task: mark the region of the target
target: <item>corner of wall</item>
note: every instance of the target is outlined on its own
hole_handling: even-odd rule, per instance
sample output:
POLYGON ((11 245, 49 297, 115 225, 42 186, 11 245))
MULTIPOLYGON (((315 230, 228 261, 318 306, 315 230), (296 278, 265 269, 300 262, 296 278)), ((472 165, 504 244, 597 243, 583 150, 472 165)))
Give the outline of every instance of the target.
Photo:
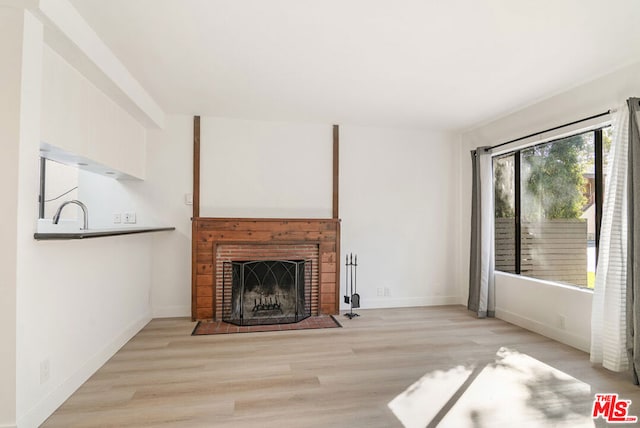
POLYGON ((173 305, 171 306, 163 306, 153 307, 153 311, 152 314, 153 318, 164 318, 187 317, 191 317, 191 307, 183 305, 173 305))
POLYGON ((510 323, 552 339, 588 353, 590 352, 590 340, 577 334, 564 330, 550 326, 547 324, 521 315, 502 308, 496 308, 496 317, 510 323))

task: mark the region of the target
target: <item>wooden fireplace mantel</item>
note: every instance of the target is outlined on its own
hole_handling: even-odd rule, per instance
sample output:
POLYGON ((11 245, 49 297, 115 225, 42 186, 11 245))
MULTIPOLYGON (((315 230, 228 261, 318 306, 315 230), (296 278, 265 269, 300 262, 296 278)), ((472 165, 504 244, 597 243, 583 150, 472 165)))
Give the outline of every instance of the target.
POLYGON ((244 218, 222 218, 194 217, 192 226, 193 236, 192 259, 192 320, 216 319, 216 277, 216 255, 220 245, 271 245, 280 247, 288 245, 313 244, 318 246, 318 275, 319 281, 318 294, 318 311, 322 314, 339 314, 339 301, 340 219, 296 219, 244 218))

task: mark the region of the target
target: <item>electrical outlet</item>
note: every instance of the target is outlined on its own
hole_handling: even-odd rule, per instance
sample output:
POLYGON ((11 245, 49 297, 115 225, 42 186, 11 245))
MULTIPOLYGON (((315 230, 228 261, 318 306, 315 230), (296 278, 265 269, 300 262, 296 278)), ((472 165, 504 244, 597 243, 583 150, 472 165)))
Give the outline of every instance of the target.
POLYGON ((390 295, 390 289, 386 287, 384 289, 384 296, 389 297, 390 295))
POLYGON ((136 213, 134 212, 126 212, 128 213, 124 213, 124 218, 123 222, 126 224, 135 224, 136 222, 136 213))
POLYGON ((47 382, 50 378, 50 361, 47 357, 47 359, 41 361, 40 366, 40 384, 43 384, 47 382))
POLYGON ((562 315, 558 315, 558 318, 559 328, 564 330, 566 327, 566 316, 562 315))
POLYGON ((113 223, 116 224, 120 224, 122 221, 122 217, 121 213, 114 213, 113 216, 113 223))
POLYGON ((383 296, 383 288, 377 288, 377 296, 383 296))

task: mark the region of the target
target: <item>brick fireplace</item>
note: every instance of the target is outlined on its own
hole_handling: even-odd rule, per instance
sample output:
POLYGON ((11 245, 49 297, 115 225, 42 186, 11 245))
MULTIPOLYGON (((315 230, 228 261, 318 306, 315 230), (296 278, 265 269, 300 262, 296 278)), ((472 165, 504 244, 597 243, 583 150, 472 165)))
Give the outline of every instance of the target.
POLYGON ((339 310, 339 250, 340 222, 336 219, 239 219, 217 218, 194 218, 193 223, 193 245, 192 316, 193 320, 219 319, 222 313, 223 291, 223 264, 227 262, 269 260, 311 260, 311 315, 326 314, 337 314, 339 310))

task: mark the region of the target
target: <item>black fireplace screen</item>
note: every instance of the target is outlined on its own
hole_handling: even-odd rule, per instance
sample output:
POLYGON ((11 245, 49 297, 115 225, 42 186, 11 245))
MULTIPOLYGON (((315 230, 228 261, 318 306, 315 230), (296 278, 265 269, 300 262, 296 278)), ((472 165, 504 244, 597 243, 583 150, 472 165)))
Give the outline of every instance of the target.
POLYGON ((222 320, 237 325, 256 325, 294 323, 311 316, 311 260, 269 260, 267 261, 245 261, 223 262, 222 320))

